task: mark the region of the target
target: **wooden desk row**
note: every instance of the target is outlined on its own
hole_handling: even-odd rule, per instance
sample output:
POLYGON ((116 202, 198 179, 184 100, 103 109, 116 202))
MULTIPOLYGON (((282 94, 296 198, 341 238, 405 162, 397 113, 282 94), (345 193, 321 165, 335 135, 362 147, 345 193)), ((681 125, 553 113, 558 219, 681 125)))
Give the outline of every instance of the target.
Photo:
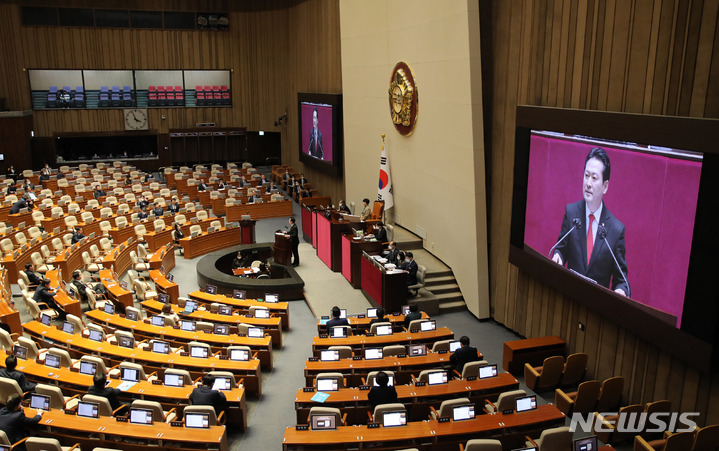
MULTIPOLYGON (((230 315, 223 315, 206 310, 198 310, 188 314, 184 313, 184 308, 171 304, 173 311, 182 318, 197 321, 204 321, 214 323, 220 323, 233 325, 244 324, 255 326, 263 327, 266 334, 270 336, 274 347, 281 349, 283 345, 281 320, 279 317, 261 318, 248 317, 243 315, 236 314, 230 315)), ((155 300, 148 300, 141 303, 142 307, 151 312, 159 314, 165 304, 155 300)))
MULTIPOLYGON (((28 379, 38 383, 59 386, 65 396, 82 395, 86 394, 89 387, 93 385, 93 376, 73 371, 66 367, 52 368, 34 360, 18 360, 17 370, 25 374, 28 379)), ((157 385, 147 381, 139 381, 122 392, 120 396, 122 400, 130 401, 136 399, 156 401, 162 404, 164 410, 177 409, 179 418, 181 417, 183 408, 189 404, 189 397, 195 386, 176 387, 161 385, 157 385)), ((237 387, 230 390, 224 391, 229 407, 227 423, 245 430, 247 426, 247 412, 245 390, 241 387, 237 387)), ((109 379, 109 387, 117 388, 124 382, 118 379, 109 379)), ((1 360, 0 366, 4 367, 4 360, 1 360)))
POLYGON ((416 447, 423 449, 439 450, 458 449, 459 444, 473 438, 493 438, 502 441, 504 449, 513 449, 523 445, 525 435, 538 436, 541 430, 565 424, 565 416, 552 404, 538 406, 534 411, 504 415, 479 415, 475 419, 455 422, 440 423, 436 420, 408 422, 407 426, 369 429, 365 426, 340 426, 336 430, 316 431, 299 431, 292 427, 286 428, 283 440, 283 450, 322 450, 372 447, 374 449, 395 449, 416 447))
POLYGON ((9 275, 7 269, 1 266, 0 267, 0 281, 2 284, 0 291, 0 321, 9 326, 12 334, 20 334, 22 331, 19 312, 15 306, 10 287, 9 275))
POLYGON ((210 234, 203 230, 203 233, 193 238, 189 236, 187 236, 179 241, 183 248, 185 259, 191 259, 214 251, 233 246, 243 244, 243 235, 240 227, 233 228, 223 228, 210 234))
POLYGON ((384 370, 394 371, 396 384, 406 384, 410 383, 412 375, 417 376, 422 370, 431 369, 451 369, 449 352, 443 354, 428 352, 426 356, 403 357, 389 356, 379 359, 364 360, 342 359, 338 361, 306 361, 304 369, 305 382, 306 386, 312 386, 316 377, 319 373, 332 372, 339 372, 345 376, 346 386, 355 387, 362 385, 362 378, 366 378, 371 371, 384 370))
POLYGON ((148 259, 148 263, 150 264, 150 268, 154 270, 160 270, 162 267, 166 273, 170 271, 174 268, 176 263, 175 258, 174 246, 165 246, 154 252, 148 259))
POLYGON ((331 346, 351 346, 356 355, 363 355, 365 348, 379 348, 392 345, 429 344, 442 340, 453 339, 455 334, 447 327, 440 327, 433 331, 417 332, 407 332, 395 333, 391 335, 379 336, 354 335, 343 338, 336 338, 328 337, 326 338, 314 337, 312 343, 312 351, 314 356, 319 356, 321 350, 327 349, 331 346))
POLYGON ((273 303, 263 302, 253 299, 236 299, 220 294, 209 294, 199 290, 187 294, 190 298, 195 300, 209 308, 210 303, 217 303, 229 305, 241 312, 249 312, 249 308, 253 306, 261 307, 269 309, 272 315, 275 315, 281 318, 283 330, 290 331, 290 311, 288 302, 281 302, 273 303))
POLYGON ((231 222, 241 221, 243 215, 249 215, 254 220, 276 217, 288 217, 292 216, 292 207, 293 203, 290 199, 285 201, 267 202, 266 203, 234 205, 226 207, 226 221, 231 222))
POLYGON ((101 326, 110 334, 117 330, 131 331, 137 340, 144 340, 157 339, 168 341, 173 348, 183 346, 192 341, 199 341, 209 344, 214 352, 225 349, 229 346, 235 345, 248 346, 253 352, 257 352, 257 356, 263 368, 271 371, 273 367, 272 339, 269 335, 261 338, 242 337, 236 334, 228 335, 222 335, 211 333, 185 331, 168 326, 155 326, 146 322, 130 320, 119 314, 109 314, 97 309, 86 312, 87 319, 101 326))
POLYGON ((214 356, 206 358, 197 358, 175 354, 161 354, 136 348, 132 349, 122 347, 105 342, 98 342, 85 338, 78 334, 68 334, 54 327, 46 326, 36 321, 31 321, 23 325, 24 330, 37 342, 46 347, 61 347, 67 350, 73 358, 80 358, 84 355, 95 355, 104 359, 111 365, 116 365, 124 361, 129 361, 141 364, 147 373, 155 371, 160 375, 164 375, 165 368, 175 368, 188 370, 194 379, 210 371, 229 371, 239 378, 244 378, 244 386, 247 391, 261 397, 260 360, 251 360, 247 362, 224 360, 214 356))
MULTIPOLYGON (((360 318, 356 316, 348 316, 347 319, 354 333, 365 333, 370 327, 370 323, 373 318, 360 318)), ((391 314, 386 316, 387 322, 392 323, 394 331, 403 331, 404 329, 405 314, 393 315, 391 314)), ((329 319, 318 319, 317 327, 320 334, 326 334, 327 330, 326 323, 329 319)), ((421 312, 421 319, 431 319, 425 312, 421 312)))
MULTIPOLYGON (((500 373, 496 378, 486 379, 477 379, 473 381, 461 380, 450 380, 447 384, 435 385, 427 385, 420 387, 413 385, 395 385, 399 403, 404 403, 408 413, 408 421, 418 421, 428 419, 431 406, 438 410, 442 401, 462 397, 468 397, 476 406, 478 415, 486 398, 494 402, 501 393, 519 388, 519 382, 510 373, 500 373)), ((367 412, 371 410, 368 400, 369 390, 361 390, 357 388, 344 388, 334 392, 327 392, 329 396, 322 406, 339 408, 343 414, 347 413, 347 424, 366 424, 368 419, 367 412)), ((296 395, 295 404, 298 424, 307 424, 310 408, 319 405, 311 399, 317 392, 306 392, 299 388, 296 395)))

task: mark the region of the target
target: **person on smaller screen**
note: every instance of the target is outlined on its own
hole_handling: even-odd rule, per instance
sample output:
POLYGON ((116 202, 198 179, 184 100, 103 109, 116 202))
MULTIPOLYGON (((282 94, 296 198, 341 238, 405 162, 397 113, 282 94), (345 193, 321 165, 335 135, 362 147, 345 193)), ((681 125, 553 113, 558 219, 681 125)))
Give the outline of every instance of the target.
POLYGON ((371 209, 369 205, 370 204, 370 200, 368 198, 364 198, 366 199, 363 199, 363 209, 360 216, 361 221, 365 221, 369 219, 370 219, 372 210, 371 209))
POLYGON ((308 148, 308 153, 312 156, 319 159, 324 159, 324 156, 322 140, 322 135, 318 127, 319 120, 318 117, 318 111, 316 107, 313 110, 313 126, 310 132, 310 140, 308 148))
POLYGON ((351 212, 348 206, 346 205, 344 200, 340 200, 339 203, 338 211, 341 212, 349 214, 351 214, 351 212))
POLYGON ((398 398, 396 390, 394 386, 389 386, 389 375, 381 370, 375 377, 378 386, 373 386, 368 393, 368 400, 373 411, 377 405, 383 404, 397 403, 398 398))
POLYGON ((558 240, 571 230, 575 221, 579 224, 574 231, 557 245, 552 256, 553 261, 591 279, 602 286, 612 289, 622 296, 628 296, 628 284, 625 278, 628 272, 626 260, 625 237, 625 226, 609 210, 602 201, 608 190, 611 171, 610 159, 604 149, 596 147, 591 149, 586 157, 582 185, 583 200, 567 205, 565 211, 561 229, 558 240), (610 252, 610 247, 619 266, 615 262, 610 252))
POLYGON ((326 324, 327 330, 330 330, 331 327, 349 325, 349 322, 347 318, 340 318, 341 310, 338 306, 334 306, 331 310, 332 317, 326 324))

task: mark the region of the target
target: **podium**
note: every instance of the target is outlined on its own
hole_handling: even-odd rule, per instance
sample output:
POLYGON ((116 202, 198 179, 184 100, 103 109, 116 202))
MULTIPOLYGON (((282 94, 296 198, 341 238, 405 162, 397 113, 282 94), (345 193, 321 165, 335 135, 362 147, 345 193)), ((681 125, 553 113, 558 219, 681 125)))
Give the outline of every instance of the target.
POLYGON ((292 247, 291 238, 287 235, 280 233, 275 233, 275 242, 273 248, 274 258, 275 262, 281 265, 290 265, 292 256, 292 247))

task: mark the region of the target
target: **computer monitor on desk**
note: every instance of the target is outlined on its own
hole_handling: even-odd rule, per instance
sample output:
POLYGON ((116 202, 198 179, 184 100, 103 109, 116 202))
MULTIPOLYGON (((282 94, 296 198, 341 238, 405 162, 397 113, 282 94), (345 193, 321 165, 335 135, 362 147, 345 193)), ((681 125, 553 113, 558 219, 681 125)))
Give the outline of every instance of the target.
POLYGON ((153 425, 152 411, 148 409, 130 408, 129 422, 133 424, 153 425))
POLYGON ((98 419, 99 415, 99 404, 91 402, 79 401, 77 408, 77 415, 81 417, 92 418, 98 419))

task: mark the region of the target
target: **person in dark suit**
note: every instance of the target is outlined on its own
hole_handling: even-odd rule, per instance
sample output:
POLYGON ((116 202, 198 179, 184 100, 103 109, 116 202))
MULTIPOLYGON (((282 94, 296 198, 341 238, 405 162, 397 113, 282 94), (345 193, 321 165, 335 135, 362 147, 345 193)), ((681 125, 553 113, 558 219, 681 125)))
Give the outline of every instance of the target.
POLYGON ((217 185, 217 189, 220 190, 225 189, 227 186, 225 182, 222 178, 219 178, 217 185))
POLYGON ((299 266, 299 255, 298 251, 299 241, 298 228, 296 224, 296 220, 293 216, 289 218, 290 228, 288 234, 290 236, 292 245, 293 259, 292 266, 294 267, 299 266))
POLYGON ((104 372, 97 372, 93 377, 93 385, 88 388, 88 394, 105 398, 108 400, 113 411, 122 406, 122 403, 119 401, 118 396, 121 392, 119 389, 106 386, 107 377, 104 372))
POLYGON ((369 324, 369 326, 370 326, 375 323, 387 322, 389 321, 385 316, 385 312, 384 308, 380 307, 377 310, 377 317, 372 319, 369 324))
POLYGON ((331 310, 332 317, 326 324, 327 330, 330 330, 331 327, 349 325, 349 322, 347 318, 340 318, 341 311, 338 306, 334 306, 331 310))
POLYGON ((243 187, 248 186, 251 184, 246 180, 246 176, 243 175, 239 181, 239 187, 241 188, 245 188, 243 187))
POLYGON ((85 237, 83 233, 83 231, 82 227, 77 226, 74 231, 71 239, 71 243, 74 244, 78 242, 85 237))
POLYGON ((278 189, 273 181, 270 183, 265 185, 265 194, 271 194, 273 190, 277 190, 278 189))
POLYGON ((138 197, 136 204, 141 210, 149 205, 149 203, 143 195, 142 195, 138 197))
POLYGON ((154 203, 154 207, 152 211, 152 212, 156 217, 160 217, 162 216, 164 212, 161 206, 160 206, 158 202, 154 203))
POLYGON ((254 192, 249 198, 248 202, 251 203, 257 203, 262 202, 262 199, 259 189, 255 189, 254 192))
MULTIPOLYGON (((25 414, 21 404, 21 396, 17 394, 13 394, 7 397, 5 408, 0 409, 0 428, 7 436, 10 443, 16 443, 29 436, 27 429, 36 426, 42 417, 42 411, 38 409, 36 415, 29 419, 25 414)), ((19 448, 15 447, 12 449, 25 449, 22 443, 19 448)))
POLYGON ((41 284, 42 280, 34 271, 34 265, 29 262, 25 264, 25 273, 27 277, 31 287, 36 287, 41 284))
POLYGON ((322 140, 322 134, 319 130, 318 125, 319 120, 318 117, 318 111, 316 106, 313 111, 313 126, 310 132, 310 140, 308 148, 308 153, 315 158, 324 159, 323 147, 322 140))
POLYGON ((96 185, 95 189, 93 193, 94 198, 97 199, 101 198, 106 196, 106 192, 103 190, 102 190, 100 185, 96 185))
POLYGON ((54 295, 55 297, 56 292, 50 288, 50 280, 45 278, 41 282, 41 283, 35 291, 33 298, 37 303, 42 302, 46 304, 51 308, 58 312, 59 319, 64 320, 65 316, 64 310, 60 308, 60 307, 55 300, 54 295))
POLYGON ((559 239, 571 230, 576 219, 580 225, 556 247, 552 257, 553 261, 591 279, 602 286, 609 288, 624 296, 630 295, 628 283, 626 279, 628 272, 626 260, 625 237, 625 226, 609 210, 603 203, 603 197, 608 190, 611 168, 608 156, 602 148, 596 147, 591 149, 586 157, 582 187, 584 199, 566 206, 559 239), (615 263, 609 250, 611 248, 619 267, 615 263))
POLYGON ((379 229, 375 235, 376 240, 381 243, 384 243, 388 241, 387 232, 385 227, 384 226, 383 222, 379 221, 381 222, 376 223, 379 229))
POLYGON ((394 386, 388 386, 389 379, 389 375, 381 370, 375 377, 378 386, 373 386, 368 393, 368 400, 372 409, 381 404, 396 403, 398 398, 396 390, 394 386))
POLYGON ((406 255, 407 261, 405 264, 405 270, 407 274, 406 282, 408 286, 417 284, 417 273, 418 267, 417 263, 413 259, 413 252, 407 252, 406 255))
POLYGON ((138 219, 142 221, 146 220, 147 219, 149 215, 147 211, 147 207, 145 204, 144 207, 143 205, 138 213, 138 219))
POLYGON ((8 169, 6 175, 7 178, 13 179, 14 182, 17 182, 18 175, 13 166, 11 165, 8 169))
POLYGON ((15 184, 16 182, 7 186, 6 193, 6 195, 15 194, 17 191, 17 187, 15 184))
POLYGON ((339 203, 338 211, 341 212, 349 214, 351 214, 351 212, 349 208, 345 203, 344 200, 340 200, 339 203))
POLYGON ((387 257, 388 262, 396 265, 398 260, 398 255, 399 251, 396 247, 396 245, 395 241, 390 241, 388 245, 388 253, 386 259, 387 257))
POLYGON ((170 205, 168 207, 168 211, 172 213, 173 215, 178 213, 180 208, 176 198, 173 198, 170 205))
POLYGON ((480 360, 479 359, 476 347, 471 347, 469 337, 463 336, 459 339, 461 347, 455 350, 454 352, 450 357, 450 363, 455 366, 455 369, 461 374, 465 364, 471 362, 480 360))
POLYGON ((9 355, 5 361, 5 368, 0 369, 0 377, 12 379, 16 381, 22 392, 33 391, 37 384, 27 380, 22 372, 16 370, 17 364, 17 358, 13 355, 9 355))
POLYGON ((75 271, 72 275, 72 279, 71 283, 74 287, 76 292, 80 295, 80 297, 83 302, 87 302, 88 300, 87 292, 87 288, 82 281, 82 275, 80 271, 75 271))
POLYGON ((226 411, 228 407, 226 397, 221 391, 213 390, 212 387, 214 383, 215 377, 209 374, 205 374, 202 380, 202 385, 194 388, 189 398, 192 405, 207 405, 213 407, 217 415, 224 411, 226 411))
POLYGON ((416 320, 421 319, 422 315, 416 303, 410 303, 409 307, 410 311, 411 312, 406 315, 405 316, 404 323, 405 327, 409 327, 410 322, 416 320))
POLYGON ((28 207, 28 203, 26 199, 21 197, 18 201, 13 204, 9 211, 9 214, 17 214, 22 208, 26 208, 28 207))
POLYGON ((200 191, 206 191, 207 189, 207 184, 206 184, 204 179, 200 181, 200 182, 197 186, 197 190, 200 191))

